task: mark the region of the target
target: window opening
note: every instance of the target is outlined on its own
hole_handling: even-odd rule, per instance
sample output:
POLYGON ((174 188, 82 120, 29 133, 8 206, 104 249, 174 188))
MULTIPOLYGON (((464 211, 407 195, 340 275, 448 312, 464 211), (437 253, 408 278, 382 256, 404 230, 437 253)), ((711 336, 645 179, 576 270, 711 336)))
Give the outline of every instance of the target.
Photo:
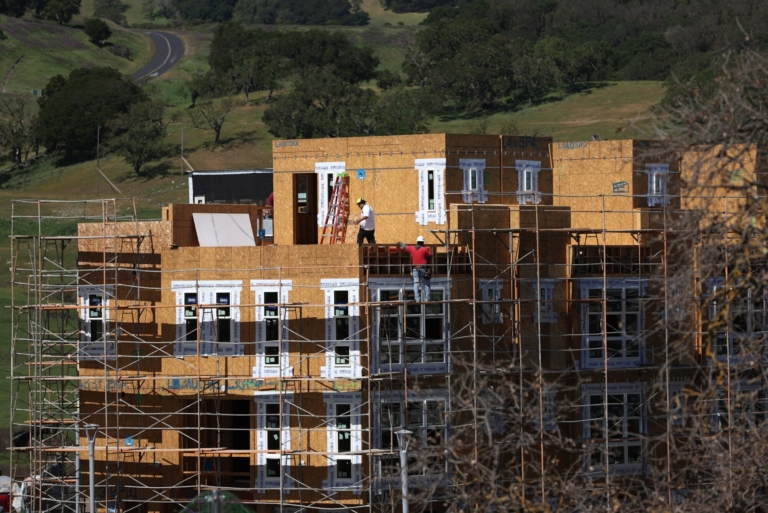
POLYGON ((336 404, 336 423, 338 442, 337 451, 341 453, 351 451, 351 417, 350 413, 351 409, 351 404, 336 404))
POLYGON ((216 293, 216 313, 217 323, 216 342, 231 342, 231 310, 229 306, 231 303, 230 293, 216 293))
POLYGON ((88 298, 88 303, 89 307, 88 314, 88 319, 90 324, 91 342, 94 342, 100 340, 104 337, 104 320, 103 299, 103 295, 99 294, 90 294, 88 298))
POLYGON ((626 393, 609 389, 606 405, 606 396, 602 393, 592 393, 588 395, 588 407, 589 417, 586 428, 586 438, 592 441, 588 459, 589 465, 593 470, 603 469, 607 466, 628 469, 640 469, 643 462, 643 452, 642 437, 644 433, 644 404, 640 390, 626 393), (609 439, 607 454, 605 439, 609 439))
POLYGON ((197 311, 197 293, 184 293, 185 341, 196 341, 197 339, 198 322, 197 311))
POLYGON ((435 211, 435 178, 433 170, 428 170, 427 175, 428 180, 427 181, 428 205, 428 211, 435 211))

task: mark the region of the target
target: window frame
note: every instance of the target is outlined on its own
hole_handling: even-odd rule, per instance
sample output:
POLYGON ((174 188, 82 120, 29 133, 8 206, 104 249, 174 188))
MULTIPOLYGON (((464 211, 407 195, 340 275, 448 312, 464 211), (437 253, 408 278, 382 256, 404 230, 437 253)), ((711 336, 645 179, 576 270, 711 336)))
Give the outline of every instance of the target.
POLYGON ((554 308, 554 289, 556 285, 556 280, 551 278, 541 278, 539 279, 533 279, 521 280, 521 286, 523 284, 526 297, 533 297, 534 302, 531 311, 531 318, 536 324, 555 323, 559 320, 554 308))
POLYGON ((424 227, 430 223, 441 225, 446 224, 445 197, 445 182, 446 158, 431 158, 429 159, 415 159, 414 167, 418 174, 418 191, 419 205, 418 210, 415 214, 415 221, 424 227), (433 180, 428 180, 431 174, 433 180), (430 205, 430 195, 432 203, 430 205))
POLYGON ((668 186, 669 164, 664 164, 658 163, 656 164, 645 164, 645 171, 648 176, 648 184, 647 203, 649 207, 669 205, 671 200, 667 190, 668 186))
POLYGON ((174 357, 181 358, 188 356, 243 356, 245 352, 241 339, 240 312, 243 284, 242 280, 201 280, 199 281, 171 281, 171 289, 176 295, 176 337, 174 347, 174 357), (197 300, 198 340, 193 341, 186 340, 185 294, 194 293, 197 300), (217 332, 217 323, 219 319, 217 300, 218 294, 229 294, 229 314, 228 319, 230 335, 230 340, 219 342, 217 332))
POLYGON ((363 481, 362 456, 363 446, 362 423, 362 393, 323 392, 323 399, 326 406, 326 446, 328 466, 326 479, 322 483, 322 489, 332 491, 348 491, 358 495, 363 492, 363 481), (348 427, 339 429, 339 405, 348 406, 348 427), (350 477, 339 477, 338 461, 349 462, 351 473, 350 477), (339 447, 339 439, 341 432, 349 435, 349 450, 341 451, 339 447))
POLYGON ((752 382, 744 380, 739 380, 731 383, 731 402, 734 403, 731 408, 731 418, 727 418, 728 410, 727 402, 728 398, 727 388, 722 386, 717 388, 711 410, 712 420, 711 428, 713 432, 720 432, 746 419, 748 429, 754 429, 765 424, 768 419, 768 391, 762 382, 752 382), (751 409, 738 408, 739 396, 755 394, 755 397, 749 397, 751 409), (736 419, 736 414, 743 418, 736 419), (757 408, 762 405, 762 409, 757 408))
POLYGON ((360 313, 359 298, 360 291, 359 280, 353 279, 322 279, 321 284, 325 299, 325 365, 321 367, 321 377, 330 379, 337 378, 347 378, 352 379, 361 378, 363 371, 361 363, 360 338, 360 313), (347 321, 348 337, 338 341, 337 322, 342 319, 347 321), (348 363, 337 363, 338 354, 336 348, 338 347, 349 348, 349 355, 345 357, 348 363), (346 292, 347 299, 345 304, 335 302, 346 292))
POLYGON ((254 397, 256 405, 256 446, 257 450, 256 459, 257 473, 254 487, 262 494, 272 490, 278 490, 282 487, 285 493, 290 493, 294 485, 293 480, 290 475, 290 455, 283 454, 291 449, 291 435, 290 406, 293 401, 293 392, 286 392, 280 393, 256 391, 254 397), (276 429, 268 427, 268 416, 275 414, 267 412, 267 406, 281 405, 282 400, 282 410, 277 414, 280 424, 278 428, 280 449, 269 449, 268 436, 276 429), (268 461, 275 461, 279 462, 279 476, 268 475, 268 461))
POLYGON ((346 173, 346 162, 317 162, 315 165, 315 172, 317 176, 317 200, 318 202, 317 227, 323 227, 327 214, 330 200, 329 191, 332 191, 333 185, 339 174, 346 173), (328 183, 330 177, 332 177, 332 182, 328 183))
POLYGON ((590 384, 582 386, 582 402, 583 406, 582 421, 582 436, 585 441, 584 470, 590 476, 605 476, 606 464, 611 475, 630 475, 645 474, 647 469, 647 445, 645 438, 648 432, 647 424, 648 416, 646 383, 634 382, 632 383, 609 383, 606 391, 605 384, 590 384), (618 439, 607 432, 608 427, 605 423, 605 408, 611 409, 611 405, 622 404, 621 435, 618 439), (605 460, 606 434, 610 436, 608 443, 609 455, 612 448, 622 448, 622 456, 626 458, 625 463, 610 463, 605 460), (628 462, 631 447, 639 447, 640 461, 628 462), (601 436, 593 437, 593 420, 599 419, 601 436), (594 465, 592 458, 596 450, 601 452, 601 466, 594 465), (629 421, 636 418, 639 433, 631 433, 629 421), (603 409, 599 416, 593 417, 593 406, 601 405, 603 409), (638 415, 631 415, 630 404, 639 404, 638 415), (639 403, 629 403, 629 396, 638 396, 639 403), (621 403, 611 402, 611 398, 622 396, 621 403), (591 402, 596 396, 601 402, 591 402), (595 439, 600 441, 590 442, 595 439))
MULTIPOLYGON (((398 372, 405 370, 414 375, 442 374, 450 372, 452 368, 450 361, 450 311, 448 302, 437 305, 425 305, 408 301, 404 307, 404 298, 413 297, 412 282, 394 278, 378 278, 369 280, 369 289, 372 301, 379 302, 383 292, 397 293, 397 298, 391 307, 382 305, 373 307, 373 328, 371 334, 371 351, 374 373, 398 372), (382 335, 382 319, 388 319, 390 323, 393 318, 397 319, 398 340, 383 340, 382 335), (441 339, 426 338, 429 319, 441 319, 441 339), (408 337, 408 320, 418 318, 419 330, 419 337, 408 337), (420 346, 418 361, 409 360, 409 354, 416 355, 407 349, 420 346), (382 356, 387 354, 398 355, 398 362, 383 362, 382 356), (394 349, 386 352, 382 351, 382 343, 394 349), (438 352, 442 355, 438 361, 434 355, 438 352), (437 347, 441 347, 441 351, 433 351, 437 347)), ((431 295, 442 294, 442 301, 450 300, 450 280, 446 278, 432 278, 431 283, 431 295)))
MULTIPOLYGON (((451 434, 450 421, 451 404, 449 391, 445 389, 425 389, 417 391, 395 391, 379 392, 374 395, 373 408, 373 448, 392 451, 391 455, 379 456, 373 467, 378 486, 393 487, 400 484, 400 468, 397 439, 394 433, 398 430, 404 428, 413 432, 409 446, 409 451, 418 452, 419 447, 434 447, 438 448, 447 443, 451 434), (430 403, 442 404, 442 423, 436 424, 430 422, 430 403), (436 427, 440 429, 441 443, 430 444, 430 431, 434 431, 436 427), (421 415, 421 426, 413 424, 411 414, 418 409, 421 415), (393 411, 398 411, 399 425, 391 415, 393 411), (385 411, 389 412, 390 418, 385 425, 384 419, 385 411), (391 443, 384 440, 388 432, 391 443), (420 404, 421 408, 412 408, 413 404, 420 404), (408 408, 405 407, 407 397, 408 408)), ((412 486, 427 486, 433 484, 445 487, 449 482, 450 465, 446 459, 440 463, 441 471, 429 473, 426 465, 417 470, 412 467, 414 460, 409 459, 409 480, 412 486)))
POLYGON ((644 364, 646 359, 645 344, 645 327, 646 323, 643 298, 647 282, 646 278, 614 278, 607 278, 604 283, 603 278, 587 278, 579 280, 580 296, 582 300, 580 321, 582 329, 582 336, 580 365, 584 368, 602 368, 605 364, 603 352, 603 337, 607 337, 611 351, 611 342, 621 342, 620 352, 623 356, 609 355, 607 362, 609 368, 636 367, 644 364), (603 301, 589 301, 589 290, 599 290, 601 295, 604 287, 607 293, 613 290, 622 289, 622 306, 620 322, 623 326, 627 315, 632 315, 634 311, 626 309, 627 296, 625 291, 637 289, 637 335, 634 339, 623 330, 620 335, 606 333, 603 326, 600 332, 590 333, 590 313, 600 314, 598 322, 602 325, 603 301), (630 342, 637 342, 637 356, 626 356, 630 342), (595 357, 590 357, 590 350, 599 350, 602 355, 595 357), (600 304, 601 311, 590 312, 590 306, 600 304))
POLYGON ((254 294, 255 302, 255 322, 256 326, 255 341, 255 365, 252 373, 254 377, 293 377, 293 366, 291 362, 289 349, 290 339, 288 312, 289 297, 292 290, 292 280, 251 280, 250 287, 254 294), (278 332, 278 340, 270 340, 267 323, 277 318, 278 332), (267 295, 277 294, 278 302, 273 306, 267 306, 267 295), (267 349, 273 354, 274 348, 278 348, 277 354, 278 364, 268 363, 269 358, 276 355, 267 353, 267 349), (276 310, 276 315, 269 314, 272 310, 276 310))
POLYGON ((481 309, 481 319, 483 324, 503 324, 504 322, 503 300, 503 280, 480 280, 481 297, 484 302, 481 309), (484 303, 487 301, 492 301, 492 303, 484 303))
POLYGON ((101 361, 116 360, 117 354, 115 335, 110 333, 110 327, 114 322, 112 312, 113 303, 115 299, 114 285, 95 286, 91 285, 82 285, 78 287, 79 319, 79 337, 77 355, 78 361, 101 361), (92 316, 93 309, 90 303, 92 298, 101 297, 101 303, 98 316, 92 316), (93 340, 92 322, 101 323, 101 336, 93 340))
MULTIPOLYGON (((768 321, 768 287, 763 287, 762 296, 753 297, 752 294, 759 294, 759 290, 755 291, 750 287, 743 288, 739 282, 730 284, 731 290, 746 290, 748 294, 747 299, 740 296, 736 300, 746 303, 750 307, 747 313, 748 331, 737 331, 734 327, 734 318, 745 310, 729 311, 728 326, 726 331, 717 331, 711 345, 711 349, 717 361, 726 362, 730 359, 730 363, 740 363, 751 359, 762 358, 765 354, 765 346, 759 354, 744 354, 738 346, 739 340, 759 340, 766 334, 768 321), (754 330, 755 326, 748 326, 755 321, 755 314, 760 315, 761 319, 756 323, 760 329, 754 330), (762 308, 756 309, 751 307, 760 302, 762 308)), ((718 290, 725 287, 725 277, 713 277, 705 280, 704 285, 704 294, 707 301, 708 320, 711 322, 719 317, 718 296, 718 290)))
POLYGON ((462 200, 466 203, 486 203, 488 199, 488 194, 485 189, 484 178, 486 163, 486 159, 459 159, 459 167, 462 171, 463 181, 462 200), (475 181, 475 187, 472 186, 473 174, 475 181))
POLYGON ((515 160, 515 168, 518 173, 518 186, 517 195, 518 204, 522 205, 531 204, 537 204, 541 202, 542 196, 539 187, 539 177, 541 170, 541 162, 533 160, 515 160), (530 178, 530 185, 528 185, 529 180, 526 178, 530 178))

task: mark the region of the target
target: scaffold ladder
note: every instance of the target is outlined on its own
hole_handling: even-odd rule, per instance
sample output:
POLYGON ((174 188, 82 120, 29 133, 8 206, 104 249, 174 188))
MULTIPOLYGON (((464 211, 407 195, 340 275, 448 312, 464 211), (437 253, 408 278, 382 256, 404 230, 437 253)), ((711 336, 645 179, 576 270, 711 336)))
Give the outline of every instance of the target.
POLYGON ((320 242, 322 244, 329 237, 329 244, 344 243, 346 231, 348 214, 348 188, 349 176, 345 173, 341 173, 336 178, 329 203, 325 221, 323 227, 323 233, 320 242))

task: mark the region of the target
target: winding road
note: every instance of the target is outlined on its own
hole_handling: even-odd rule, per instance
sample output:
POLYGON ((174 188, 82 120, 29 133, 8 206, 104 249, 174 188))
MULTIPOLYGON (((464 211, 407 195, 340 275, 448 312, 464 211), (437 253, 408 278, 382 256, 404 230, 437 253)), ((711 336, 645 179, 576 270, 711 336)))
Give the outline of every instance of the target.
POLYGON ((142 32, 149 36, 153 41, 155 48, 155 52, 146 66, 132 75, 133 79, 139 79, 145 77, 151 79, 160 76, 169 70, 179 62, 183 56, 185 51, 184 45, 181 39, 175 35, 167 32, 147 31, 142 32))

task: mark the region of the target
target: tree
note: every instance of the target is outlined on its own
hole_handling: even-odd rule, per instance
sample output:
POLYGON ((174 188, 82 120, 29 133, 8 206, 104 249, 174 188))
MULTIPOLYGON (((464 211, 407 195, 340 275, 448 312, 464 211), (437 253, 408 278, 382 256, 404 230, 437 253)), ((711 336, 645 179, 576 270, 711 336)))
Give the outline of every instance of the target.
POLYGON ((532 44, 526 41, 517 40, 512 47, 517 58, 512 61, 515 86, 520 89, 522 97, 532 105, 558 84, 560 79, 557 67, 549 55, 535 52, 532 44))
POLYGON ((305 0, 298 2, 291 0, 238 0, 234 10, 233 19, 241 23, 250 24, 258 23, 264 24, 335 25, 349 25, 353 26, 366 25, 369 20, 368 14, 360 9, 360 0, 305 0))
POLYGON ((109 26, 103 20, 96 18, 90 18, 85 21, 84 31, 92 43, 101 47, 105 41, 111 37, 112 32, 109 26))
POLYGON ((124 13, 128 10, 129 6, 120 0, 94 0, 94 18, 100 18, 107 19, 117 24, 122 25, 126 25, 126 18, 124 13))
POLYGON ((209 99, 202 102, 198 102, 194 109, 190 111, 190 120, 195 128, 206 130, 213 130, 215 134, 214 144, 219 146, 220 142, 221 131, 228 115, 236 105, 236 101, 230 95, 218 100, 209 99))
POLYGON ((37 146, 36 130, 37 118, 31 114, 27 97, 19 95, 5 95, 0 98, 0 151, 7 154, 16 166, 20 165, 27 159, 29 152, 37 146))
POLYGON ((123 76, 113 68, 94 67, 74 69, 67 78, 58 75, 50 80, 43 92, 43 96, 38 100, 40 125, 39 139, 41 144, 51 154, 55 155, 58 164, 66 164, 95 158, 96 151, 97 131, 100 127, 101 140, 108 140, 109 134, 108 123, 119 115, 127 112, 134 103, 148 100, 146 93, 131 79, 123 76))
POLYGON ((341 137, 363 135, 418 133, 426 131, 426 119, 431 112, 428 92, 396 90, 380 97, 371 90, 343 82, 328 69, 320 69, 297 81, 294 90, 279 97, 264 113, 262 118, 272 134, 284 138, 341 137))
POLYGON ((444 6, 456 6, 459 2, 456 0, 380 0, 381 5, 386 10, 390 10, 397 13, 414 12, 427 12, 437 7, 444 6))
POLYGON ((110 135, 107 146, 109 152, 123 157, 132 167, 138 178, 142 168, 148 162, 162 158, 166 154, 167 146, 164 141, 166 134, 166 124, 163 119, 163 104, 155 101, 144 101, 132 105, 126 113, 118 115, 108 126, 110 135))
POLYGON ((198 98, 201 98, 210 100, 229 91, 232 83, 227 80, 218 72, 214 70, 210 70, 205 72, 198 70, 193 73, 192 79, 186 81, 186 88, 192 102, 192 107, 194 107, 198 98))
POLYGON ((333 33, 316 29, 303 32, 289 32, 285 34, 282 42, 283 56, 291 62, 293 72, 303 76, 313 73, 319 68, 328 68, 341 80, 346 83, 355 84, 374 79, 376 75, 376 69, 380 61, 374 54, 372 49, 366 46, 358 47, 342 33, 333 33))
POLYGON ((79 14, 81 5, 81 0, 48 0, 43 3, 39 4, 36 15, 41 18, 53 20, 57 22, 61 25, 72 20, 75 15, 79 14))
POLYGON ((16 17, 20 17, 24 15, 27 9, 27 2, 24 0, 0 0, 0 14, 8 16, 16 17))
POLYGON ((577 80, 590 80, 592 76, 604 67, 610 50, 604 42, 588 42, 581 45, 575 45, 557 37, 540 39, 535 45, 535 52, 544 58, 549 58, 558 69, 561 75, 567 83, 570 91, 575 91, 577 80))

